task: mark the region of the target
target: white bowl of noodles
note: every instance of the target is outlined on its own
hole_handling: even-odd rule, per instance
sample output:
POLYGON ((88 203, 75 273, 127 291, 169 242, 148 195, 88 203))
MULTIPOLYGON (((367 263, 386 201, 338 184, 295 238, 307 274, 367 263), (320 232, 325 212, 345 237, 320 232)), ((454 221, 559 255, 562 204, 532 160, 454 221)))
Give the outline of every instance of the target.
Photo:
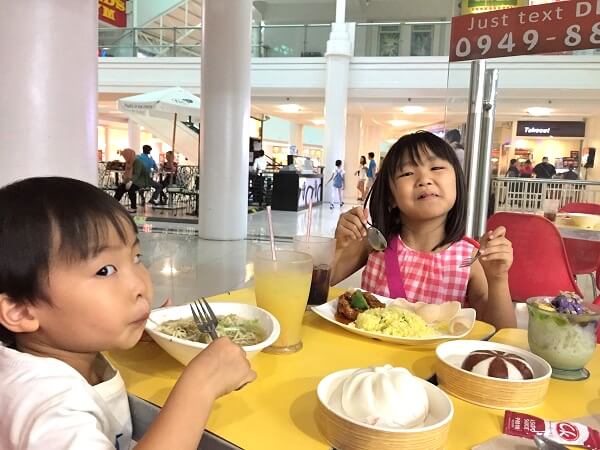
MULTIPOLYGON (((241 345, 246 352, 248 359, 253 357, 265 348, 271 345, 278 339, 280 332, 280 326, 276 318, 268 312, 256 306, 238 303, 227 303, 215 302, 209 304, 219 319, 218 334, 228 336, 241 345)), ((186 365, 200 352, 207 347, 211 340, 200 334, 193 323, 190 307, 185 305, 161 308, 152 311, 146 325, 146 330, 153 340, 171 356, 182 364, 186 365)))

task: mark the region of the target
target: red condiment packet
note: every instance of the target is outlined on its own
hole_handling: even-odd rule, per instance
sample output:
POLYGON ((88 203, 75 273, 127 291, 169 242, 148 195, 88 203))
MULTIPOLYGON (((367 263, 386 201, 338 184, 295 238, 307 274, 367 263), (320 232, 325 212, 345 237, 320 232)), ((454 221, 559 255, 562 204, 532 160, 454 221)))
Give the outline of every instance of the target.
POLYGON ((562 421, 556 422, 544 420, 540 418, 526 414, 506 410, 504 418, 504 434, 532 439, 536 435, 542 435, 556 442, 564 445, 581 446, 593 450, 600 450, 600 432, 596 430, 579 423, 566 421, 562 421))

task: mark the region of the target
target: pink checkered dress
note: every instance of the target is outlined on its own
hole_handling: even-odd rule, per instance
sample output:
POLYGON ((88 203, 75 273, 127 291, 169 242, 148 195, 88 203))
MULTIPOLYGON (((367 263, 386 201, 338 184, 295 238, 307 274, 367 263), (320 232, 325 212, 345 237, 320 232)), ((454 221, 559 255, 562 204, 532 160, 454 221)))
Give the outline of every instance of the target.
MULTIPOLYGON (((470 267, 458 268, 464 259, 472 256, 477 243, 464 239, 453 244, 445 250, 437 253, 416 251, 406 246, 398 236, 392 248, 396 248, 401 280, 403 284, 407 300, 413 302, 419 301, 438 304, 447 301, 455 300, 465 304, 470 267)), ((367 264, 363 273, 361 287, 370 292, 384 296, 390 297, 390 289, 387 278, 384 252, 372 252, 369 257, 367 264)))

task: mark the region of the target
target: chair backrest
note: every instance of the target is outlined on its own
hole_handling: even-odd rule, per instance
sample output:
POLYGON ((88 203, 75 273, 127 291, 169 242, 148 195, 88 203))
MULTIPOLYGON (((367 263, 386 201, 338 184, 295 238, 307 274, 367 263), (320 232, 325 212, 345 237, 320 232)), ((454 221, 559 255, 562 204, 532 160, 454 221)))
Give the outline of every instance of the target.
POLYGON ((600 204, 594 203, 585 203, 571 202, 573 203, 568 203, 563 206, 560 210, 560 212, 572 213, 576 213, 593 214, 600 215, 600 204))
POLYGON ((524 301, 528 298, 536 296, 556 296, 561 291, 571 291, 583 296, 574 279, 565 250, 561 235, 554 225, 542 216, 527 214, 503 212, 499 212, 490 217, 487 224, 488 231, 503 225, 506 229, 506 237, 511 241, 513 248, 513 263, 509 273, 509 287, 513 301, 524 301))
POLYGON ((563 240, 568 257, 571 269, 575 275, 590 274, 596 271, 600 263, 600 241, 590 241, 578 239, 572 239, 566 238, 563 240))

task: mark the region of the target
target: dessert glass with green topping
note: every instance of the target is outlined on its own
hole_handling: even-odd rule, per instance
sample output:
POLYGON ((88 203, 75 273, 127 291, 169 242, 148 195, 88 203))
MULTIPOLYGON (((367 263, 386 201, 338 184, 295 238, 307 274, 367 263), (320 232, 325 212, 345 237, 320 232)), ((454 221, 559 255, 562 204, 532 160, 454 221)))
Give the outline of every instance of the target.
POLYGON ((597 306, 584 304, 578 297, 570 293, 562 293, 556 297, 535 297, 527 300, 529 315, 528 340, 531 351, 546 360, 553 368, 552 377, 567 380, 582 380, 589 377, 589 372, 584 366, 590 361, 596 348, 596 337, 600 315, 600 310, 597 306))

